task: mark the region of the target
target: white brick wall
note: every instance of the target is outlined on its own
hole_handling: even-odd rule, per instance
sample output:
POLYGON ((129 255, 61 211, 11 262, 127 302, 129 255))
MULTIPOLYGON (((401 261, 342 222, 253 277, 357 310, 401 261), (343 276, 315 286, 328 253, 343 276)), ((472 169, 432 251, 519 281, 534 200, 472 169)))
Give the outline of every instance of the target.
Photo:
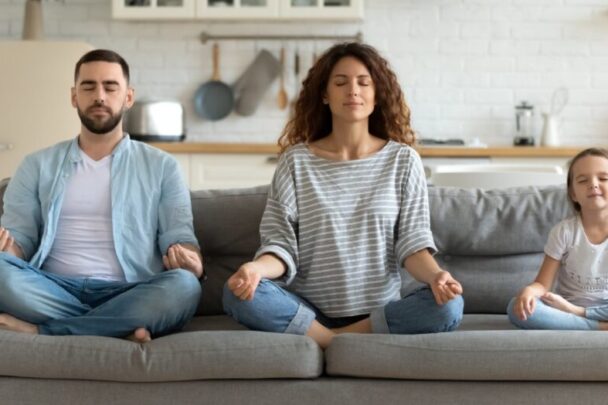
MULTIPOLYGON (((195 116, 192 103, 193 92, 211 75, 210 44, 202 45, 197 38, 202 30, 217 34, 353 34, 361 29, 367 42, 377 47, 388 58, 399 77, 411 108, 414 127, 425 137, 459 137, 469 141, 476 137, 489 144, 510 145, 515 130, 513 106, 524 99, 536 107, 536 130, 541 129, 540 111, 548 109, 552 93, 557 87, 564 86, 570 90, 570 101, 562 115, 562 143, 568 145, 589 144, 606 144, 608 140, 608 0, 366 0, 365 19, 363 23, 277 23, 243 22, 235 23, 195 21, 173 22, 128 22, 111 20, 110 0, 49 0, 44 3, 47 39, 81 39, 100 47, 113 48, 123 54, 132 66, 134 84, 140 97, 152 96, 179 99, 187 108, 188 139, 215 142, 276 142, 288 114, 276 108, 277 81, 264 97, 256 114, 249 118, 233 114, 220 122, 206 122, 195 116)), ((277 55, 281 43, 269 41, 227 41, 221 43, 221 78, 228 82, 235 81, 261 48, 268 48, 277 55)), ((24 0, 0 0, 0 39, 18 39, 21 34, 24 0)), ((313 52, 319 53, 332 43, 324 42, 285 42, 288 52, 286 86, 290 97, 294 96, 293 52, 297 46, 301 55, 303 72, 311 65, 313 52)))

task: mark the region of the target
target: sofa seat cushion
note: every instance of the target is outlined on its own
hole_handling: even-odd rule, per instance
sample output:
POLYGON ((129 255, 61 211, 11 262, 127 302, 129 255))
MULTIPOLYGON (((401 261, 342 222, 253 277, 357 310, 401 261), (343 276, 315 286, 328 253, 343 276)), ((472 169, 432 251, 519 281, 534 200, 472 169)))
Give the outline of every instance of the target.
POLYGON ((466 314, 462 328, 455 332, 417 335, 368 335, 346 334, 335 337, 326 352, 326 370, 329 375, 338 376, 425 380, 499 380, 566 381, 608 381, 608 341, 605 331, 531 331, 511 329, 505 315, 484 316, 471 317, 466 314))
POLYGON ((6 376, 55 379, 73 379, 138 382, 179 381, 214 379, 233 379, 314 378, 319 376, 323 369, 323 352, 310 337, 249 331, 200 331, 179 333, 155 339, 147 344, 139 344, 121 339, 89 336, 53 336, 31 335, 0 330, 0 375, 6 376))

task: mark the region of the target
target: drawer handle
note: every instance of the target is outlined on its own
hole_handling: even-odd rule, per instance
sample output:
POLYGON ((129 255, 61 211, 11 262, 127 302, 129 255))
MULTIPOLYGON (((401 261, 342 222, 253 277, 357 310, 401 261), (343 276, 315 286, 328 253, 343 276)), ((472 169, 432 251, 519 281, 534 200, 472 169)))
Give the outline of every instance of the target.
POLYGON ((0 151, 6 150, 10 150, 13 149, 13 144, 9 143, 5 143, 5 144, 0 143, 0 151))
POLYGON ((269 164, 277 164, 278 162, 278 157, 276 156, 271 156, 266 159, 266 163, 269 164))

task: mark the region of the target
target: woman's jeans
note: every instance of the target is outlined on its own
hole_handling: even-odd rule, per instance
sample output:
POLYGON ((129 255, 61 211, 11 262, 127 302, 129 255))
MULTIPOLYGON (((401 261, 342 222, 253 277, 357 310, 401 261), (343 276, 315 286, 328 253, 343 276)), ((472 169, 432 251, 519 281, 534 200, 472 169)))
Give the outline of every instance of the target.
POLYGON ((67 277, 55 275, 32 267, 26 262, 9 254, 0 252, 0 312, 7 313, 21 320, 37 325, 40 334, 53 335, 89 335, 123 337, 130 335, 138 328, 144 327, 154 336, 160 336, 182 328, 193 316, 200 300, 201 290, 199 280, 189 271, 178 269, 162 272, 143 282, 124 282, 108 281, 83 277, 67 277))
MULTIPOLYGON (((264 331, 305 335, 315 319, 327 328, 333 328, 345 326, 367 317, 366 315, 344 318, 330 318, 325 316, 315 307, 300 297, 280 287, 270 280, 262 279, 252 301, 242 300, 235 296, 228 287, 224 285, 223 302, 224 310, 238 322, 251 329, 264 331)), ((458 296, 442 306, 437 304, 430 289, 425 286, 400 299, 375 310, 369 315, 373 333, 411 334, 445 332, 455 329, 461 321, 463 312, 463 298, 458 296)))
POLYGON ((604 321, 608 320, 608 306, 604 306, 590 307, 586 308, 586 317, 581 317, 574 314, 562 311, 546 304, 541 300, 537 298, 534 312, 524 321, 518 318, 515 314, 513 308, 516 298, 512 298, 507 309, 507 313, 512 324, 522 329, 572 330, 599 330, 599 325, 598 321, 604 321))

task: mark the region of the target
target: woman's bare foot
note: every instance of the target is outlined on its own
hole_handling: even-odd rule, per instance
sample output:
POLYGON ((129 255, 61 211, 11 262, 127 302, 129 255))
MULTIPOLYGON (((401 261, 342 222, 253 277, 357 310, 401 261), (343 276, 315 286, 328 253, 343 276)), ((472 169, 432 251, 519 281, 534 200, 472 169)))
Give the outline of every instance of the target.
POLYGON ((142 327, 137 329, 130 335, 125 338, 128 340, 130 340, 137 343, 144 343, 148 342, 152 340, 151 337, 150 332, 146 329, 142 327))
POLYGON ((560 295, 554 293, 546 292, 540 299, 546 304, 559 310, 577 315, 583 317, 585 316, 585 308, 580 306, 575 305, 568 301, 560 295))
POLYGON ((8 330, 16 332, 35 334, 38 334, 38 327, 35 325, 21 320, 3 312, 0 316, 0 329, 8 330))

